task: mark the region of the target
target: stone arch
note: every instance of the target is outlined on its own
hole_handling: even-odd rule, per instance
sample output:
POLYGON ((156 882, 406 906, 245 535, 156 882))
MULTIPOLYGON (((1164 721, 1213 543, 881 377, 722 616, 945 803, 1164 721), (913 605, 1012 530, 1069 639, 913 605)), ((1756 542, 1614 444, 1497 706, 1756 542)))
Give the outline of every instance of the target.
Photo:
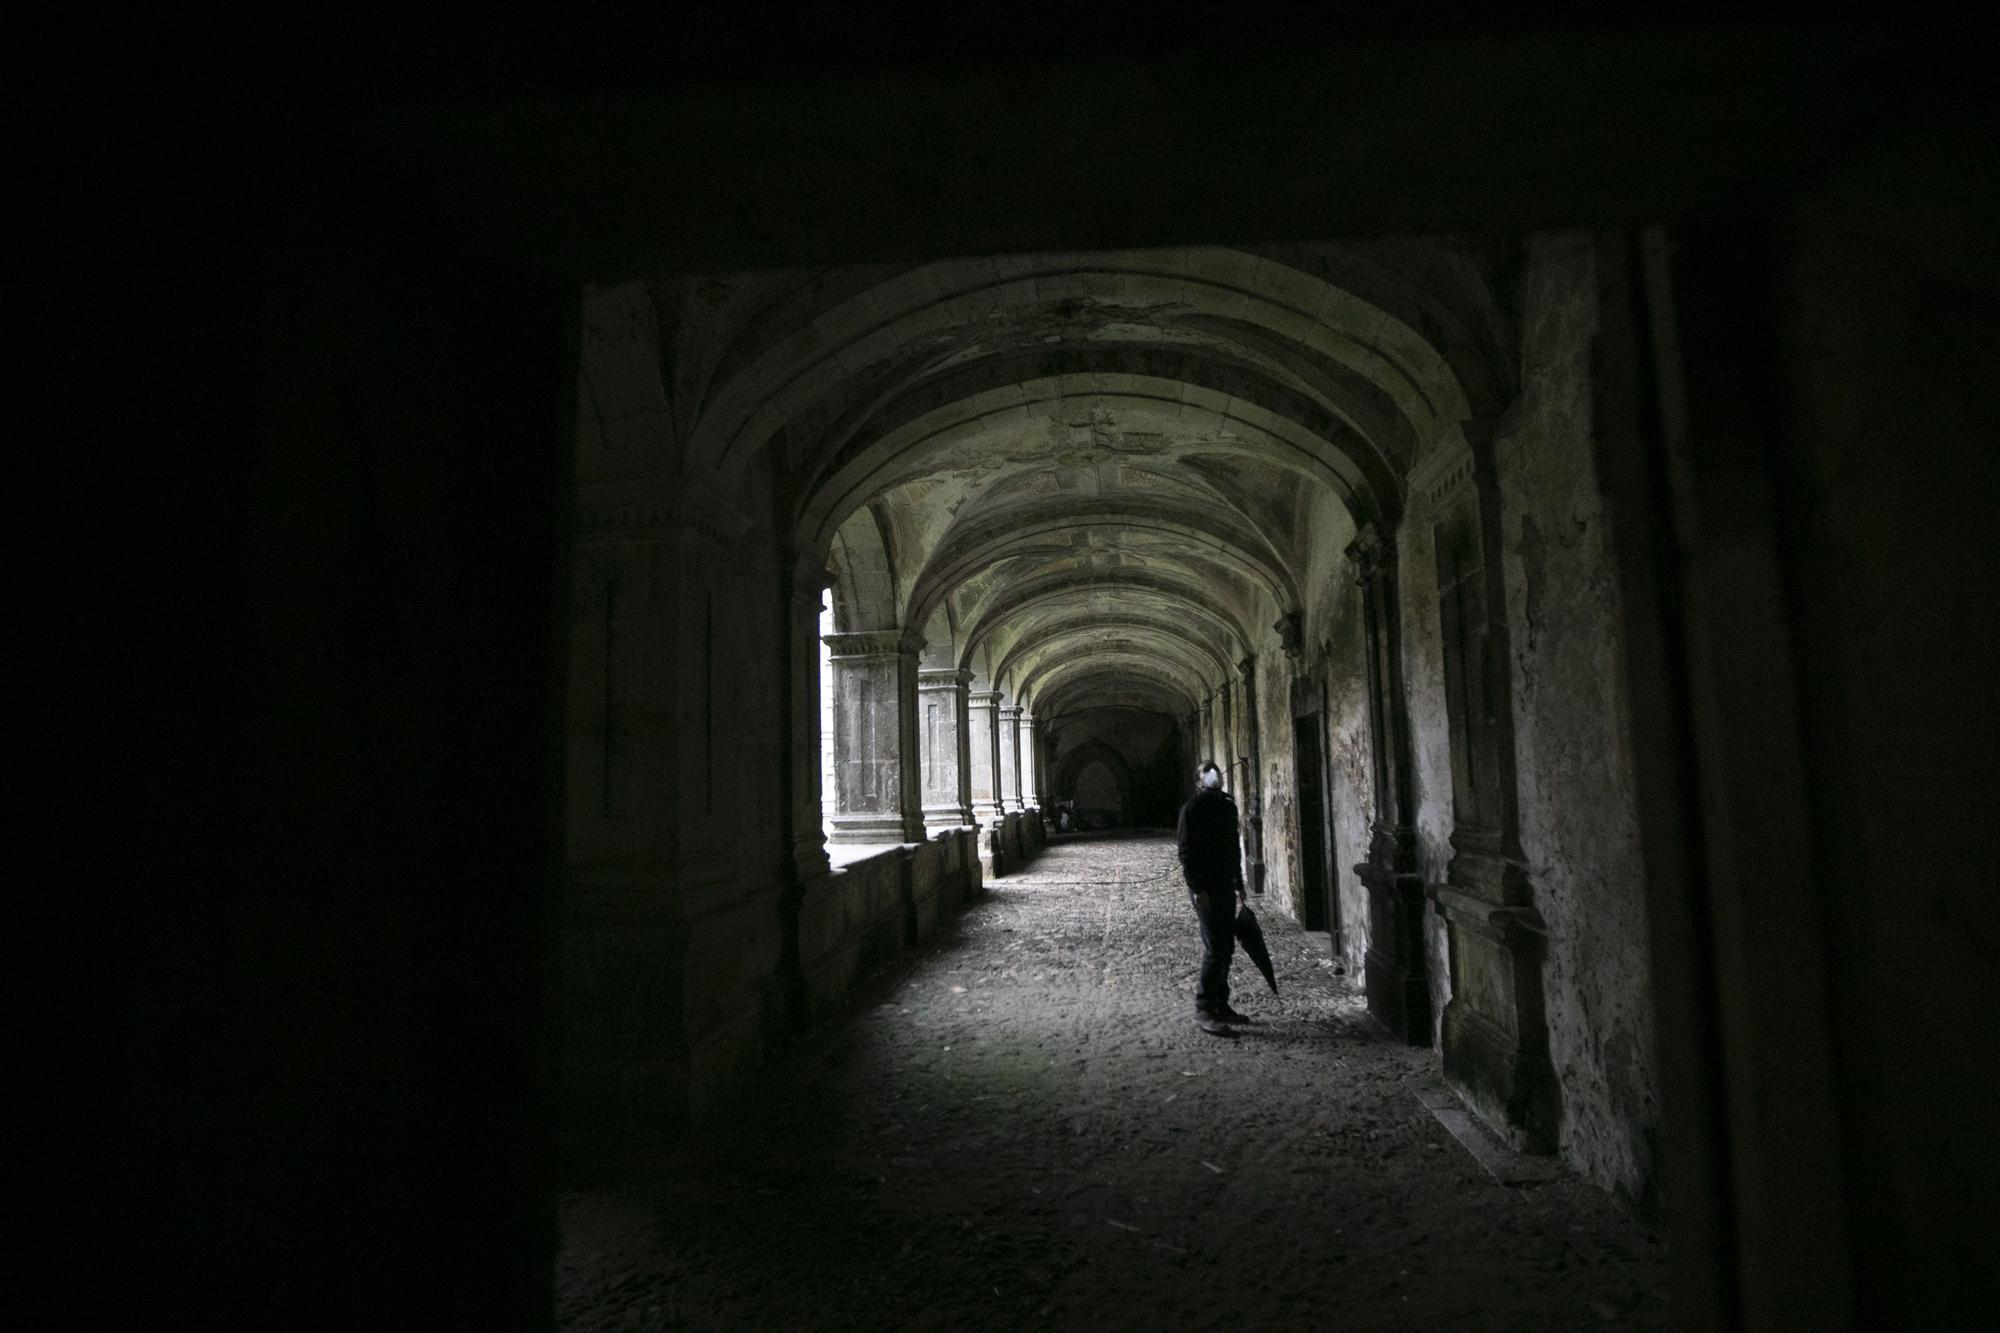
POLYGON ((1408 300, 1395 300, 1396 312, 1285 262, 1236 250, 1207 248, 1175 252, 1131 252, 947 261, 904 271, 835 303, 754 353, 746 347, 736 372, 716 386, 698 454, 733 469, 804 407, 862 373, 908 381, 931 369, 929 349, 964 328, 1010 322, 1029 328, 1094 306, 1133 311, 1157 322, 1192 317, 1223 328, 1232 323, 1254 328, 1358 374, 1391 398, 1421 438, 1436 422, 1461 420, 1470 413, 1457 371, 1418 330, 1426 321, 1408 300))
POLYGON ((924 640, 920 653, 920 664, 926 668, 949 668, 956 664, 955 628, 950 617, 948 604, 940 603, 920 625, 924 640))
MULTIPOLYGON (((1056 801, 1076 801, 1076 787, 1079 778, 1092 767, 1102 767, 1110 773, 1118 793, 1118 824, 1128 824, 1136 787, 1136 777, 1125 757, 1113 747, 1099 740, 1092 739, 1084 742, 1063 757, 1054 776, 1054 797, 1056 801)), ((1083 806, 1078 802, 1079 813, 1083 813, 1083 806)))
POLYGON ((900 623, 900 610, 891 555, 883 525, 873 507, 863 506, 850 515, 831 537, 829 565, 834 574, 833 603, 835 628, 841 632, 890 628, 900 623))
POLYGON ((1015 589, 985 608, 964 631, 961 665, 972 665, 971 654, 986 645, 994 630, 1013 616, 1041 602, 1108 592, 1128 592, 1157 598, 1160 602, 1219 626, 1227 633, 1234 653, 1248 653, 1250 640, 1241 620, 1202 597, 1202 588, 1152 572, 1135 572, 1097 579, 1087 588, 1080 588, 1073 579, 1058 577, 1043 579, 1015 589))
POLYGON ((1170 459, 1207 453, 1250 459, 1300 475, 1338 493, 1360 522, 1401 509, 1399 494, 1384 477, 1372 482, 1350 456, 1313 429, 1250 401, 1205 391, 1176 380, 1147 376, 1060 376, 1023 381, 953 401, 870 439, 817 481, 800 512, 799 533, 802 544, 816 544, 848 514, 906 480, 935 475, 997 478, 1005 472, 1069 458, 1114 458, 1129 445, 1137 457, 1170 459), (1072 449, 1058 437, 1077 429, 1076 419, 1120 422, 1121 436, 1080 439, 1072 449), (1171 441, 1155 448, 1153 439, 1171 441))
POLYGON ((1168 643, 1172 651, 1198 670, 1204 666, 1219 679, 1231 670, 1229 660, 1212 644, 1190 633, 1184 624, 1137 615, 1111 615, 1054 624, 1031 633, 1012 645, 1002 660, 1010 667, 1017 658, 1031 659, 1046 652, 1061 651, 1073 647, 1088 648, 1091 644, 1076 642, 1079 638, 1123 631, 1140 633, 1147 641, 1168 643))
POLYGON ((1136 533, 1185 541, 1253 583, 1261 586, 1282 614, 1299 606, 1302 600, 1298 582, 1288 565, 1255 530, 1210 514, 1190 513, 1171 506, 1063 507, 1054 504, 1007 516, 1006 523, 985 525, 951 536, 935 551, 911 589, 911 618, 928 617, 932 606, 945 600, 973 574, 1002 560, 1036 551, 1036 539, 1069 534, 1081 528, 1115 529, 1119 536, 1136 533))

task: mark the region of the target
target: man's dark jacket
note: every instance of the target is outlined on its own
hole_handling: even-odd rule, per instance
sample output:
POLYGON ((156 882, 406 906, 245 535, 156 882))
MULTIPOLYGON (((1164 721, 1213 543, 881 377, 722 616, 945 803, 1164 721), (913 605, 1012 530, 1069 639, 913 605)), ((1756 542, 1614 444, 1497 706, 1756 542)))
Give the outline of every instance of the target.
POLYGON ((1189 885, 1195 890, 1234 889, 1242 884, 1242 875, 1237 810, 1231 797, 1219 788, 1203 788, 1182 807, 1178 820, 1177 839, 1179 857, 1189 885))

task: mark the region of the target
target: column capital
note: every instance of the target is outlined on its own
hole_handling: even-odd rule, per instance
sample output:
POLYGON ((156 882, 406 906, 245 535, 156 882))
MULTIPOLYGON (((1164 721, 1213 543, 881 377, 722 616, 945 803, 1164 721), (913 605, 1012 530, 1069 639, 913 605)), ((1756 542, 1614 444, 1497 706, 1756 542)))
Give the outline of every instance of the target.
POLYGON ((918 673, 918 684, 920 689, 965 688, 973 677, 970 669, 956 668, 920 667, 918 673))
POLYGON ((1017 721, 1022 717, 1023 709, 1019 704, 1008 703, 1001 706, 999 711, 1003 717, 1017 721))
MULTIPOLYGON (((1251 654, 1238 663, 1238 672, 1243 681, 1248 684, 1254 681, 1256 666, 1256 654, 1251 654)), ((1282 620, 1279 624, 1285 624, 1282 620)))
POLYGON ((968 695, 969 702, 972 706, 992 709, 997 709, 1001 700, 1005 697, 1002 692, 995 690, 971 690, 968 695))
POLYGON ((921 651, 923 640, 915 639, 902 629, 887 629, 838 633, 822 636, 833 657, 875 657, 917 653, 921 651))
POLYGON ((1282 616, 1273 627, 1279 638, 1282 651, 1296 663, 1304 654, 1303 614, 1294 610, 1282 616))
POLYGON ((1386 568, 1393 557, 1394 547, 1393 539, 1384 537, 1376 525, 1371 523, 1360 529, 1343 553, 1355 567, 1357 584, 1368 584, 1386 568))

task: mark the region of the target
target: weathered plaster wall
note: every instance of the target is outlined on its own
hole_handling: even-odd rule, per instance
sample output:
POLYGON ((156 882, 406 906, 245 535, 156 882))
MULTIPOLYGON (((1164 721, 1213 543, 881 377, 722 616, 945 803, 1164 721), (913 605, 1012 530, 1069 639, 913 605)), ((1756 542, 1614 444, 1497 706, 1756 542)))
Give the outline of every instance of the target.
POLYGON ((1589 1177, 1636 1203, 1654 1189, 1658 1110, 1645 905, 1623 680, 1622 613, 1607 546, 1604 512, 1592 459, 1591 347, 1597 325, 1592 246, 1587 235, 1556 235, 1531 240, 1523 280, 1523 390, 1518 423, 1494 444, 1499 487, 1521 842, 1536 903, 1549 929, 1544 974, 1550 1052, 1562 1094, 1561 1153, 1589 1177))

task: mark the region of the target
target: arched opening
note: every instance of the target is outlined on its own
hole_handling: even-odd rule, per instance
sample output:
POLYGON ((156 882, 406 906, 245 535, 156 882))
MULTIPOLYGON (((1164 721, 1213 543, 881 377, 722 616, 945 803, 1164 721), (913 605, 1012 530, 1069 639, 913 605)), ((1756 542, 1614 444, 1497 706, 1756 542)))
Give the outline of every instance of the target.
MULTIPOLYGON (((161 355, 131 382, 45 357, 58 432, 167 442, 140 526, 104 542, 57 519, 50 567, 116 549, 105 584, 246 594, 161 636, 218 668, 170 672, 203 702, 150 720, 240 738, 247 763, 158 785, 154 825, 229 815, 243 883, 78 917, 88 1015, 140 1015, 129 1064, 79 1099, 138 1129, 102 1167, 129 1239, 171 1235, 168 1277, 220 1232, 281 1305, 324 1292, 350 1323, 548 1324, 548 1119, 685 1136, 720 1119, 790 1040, 834 1022, 877 964, 904 958, 977 883, 955 806, 972 805, 994 866, 1023 867, 1050 758, 1093 707, 1172 717, 1184 752, 1223 759, 1273 926, 1314 898, 1308 750, 1320 750, 1331 886, 1369 1010, 1498 1132, 1648 1210, 1668 1188, 1700 1324, 1938 1325, 1979 1266, 1967 1172, 1977 1155, 1952 1024, 1898 1018, 1984 1012, 1976 879, 1990 745, 1956 677, 1991 640, 1980 590, 1991 471, 1960 456, 1986 427, 1990 230, 1970 203, 1950 51, 1859 24, 1668 30, 1639 25, 1480 30, 1283 51, 1069 42, 1075 69, 853 67, 723 59, 672 87, 598 86, 595 63, 535 25, 474 35, 485 74, 358 99, 298 92, 218 137, 159 114, 143 143, 49 159, 146 166, 165 250, 118 243, 125 210, 57 188, 87 225, 28 229, 90 260, 32 265, 78 288, 33 301, 48 347, 98 346, 90 321, 136 292, 161 355), (187 497, 228 496, 245 557, 169 579, 187 497), (1388 238, 1197 249, 1180 241, 1215 231, 1388 238), (146 1153, 167 1157, 160 1203, 116 1178, 146 1153), (271 191, 248 210, 212 193, 246 163, 271 191), (828 830, 895 848, 828 869, 828 830), (1352 97, 1263 97, 1334 69, 1352 97), (129 977, 105 952, 121 925, 149 946, 129 977), (400 1273, 450 1290, 410 1305, 386 1298, 400 1273), (567 477, 542 446, 560 418, 567 477), (1323 706, 1286 710, 1302 679, 1323 706)), ((990 1123, 956 1031, 900 1072, 936 1100, 817 1122, 964 1131, 934 1157, 856 1164, 855 1180, 926 1172, 975 1197, 1007 1124, 1033 1146, 1091 1142, 1103 1084, 990 1123)), ((864 1191, 827 1215, 863 1263, 837 1273, 794 1262, 812 1164, 787 1163, 734 1282, 772 1253, 841 1292, 899 1244, 864 1191)), ((1523 1282, 1444 1280, 1471 1238, 1429 1241, 1415 1301, 1455 1286, 1501 1323, 1536 1272, 1564 1271, 1553 1326, 1584 1318, 1580 1269, 1560 1245, 1497 1270, 1523 1282)), ((62 688, 99 680, 108 613, 57 601, 62 688)), ((1124 1226, 1168 1315, 1185 1247, 1119 1212, 1124 1226)), ((1121 1021, 1109 970, 1073 975, 1080 1044, 1121 1021)), ((56 746, 51 791, 92 791, 91 745, 56 746)), ((1212 1130, 1183 1091, 1144 1102, 1162 1133, 1212 1130)), ((1114 938, 1128 901, 1109 893, 1067 943, 1114 938)), ((1344 1136, 1307 1109, 1299 1149, 1331 1160, 1344 1136)), ((985 1001, 926 972, 925 1014, 985 1001)), ((1307 1242, 1346 1221, 1282 1202, 1307 1242)), ((1184 1185, 1156 1163, 1126 1201, 1184 1185)), ((957 1234, 962 1209, 905 1234, 957 1234)), ((125 691, 80 689, 76 717, 125 691)), ((763 1170, 796 1139, 739 1157, 763 1170)))
POLYGON ((1069 799, 1080 817, 1085 828, 1122 828, 1128 823, 1129 791, 1116 772, 1104 760, 1093 758, 1072 776, 1069 799))

